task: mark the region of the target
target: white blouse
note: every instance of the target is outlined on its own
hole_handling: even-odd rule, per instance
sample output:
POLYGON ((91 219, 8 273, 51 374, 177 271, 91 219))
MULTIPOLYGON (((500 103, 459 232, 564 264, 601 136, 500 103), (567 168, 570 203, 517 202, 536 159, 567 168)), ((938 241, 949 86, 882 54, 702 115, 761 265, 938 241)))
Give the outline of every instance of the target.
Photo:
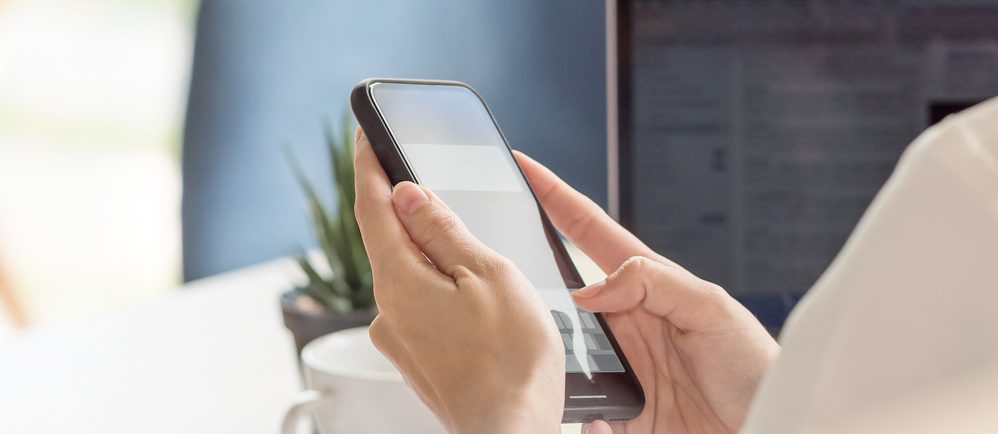
POLYGON ((998 433, 998 97, 947 119, 923 133, 907 148, 894 172, 875 199, 835 260, 790 316, 780 338, 783 353, 763 381, 742 432, 751 434, 864 433, 998 433))

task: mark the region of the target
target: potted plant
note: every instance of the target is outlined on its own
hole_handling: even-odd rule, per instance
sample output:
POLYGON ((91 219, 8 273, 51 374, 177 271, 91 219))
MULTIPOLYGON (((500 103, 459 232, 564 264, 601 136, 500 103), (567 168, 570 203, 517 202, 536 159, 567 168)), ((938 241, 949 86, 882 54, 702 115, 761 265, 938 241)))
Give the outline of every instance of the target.
POLYGON ((289 148, 285 148, 291 168, 307 199, 314 235, 322 255, 311 255, 302 250, 296 259, 307 280, 306 284, 282 294, 281 303, 285 325, 292 332, 298 352, 314 338, 336 331, 369 324, 377 314, 373 293, 370 263, 366 254, 354 213, 355 194, 354 183, 354 147, 352 119, 348 111, 342 121, 340 134, 335 134, 327 122, 324 126, 324 137, 331 161, 336 193, 336 207, 329 206, 322 200, 289 148))

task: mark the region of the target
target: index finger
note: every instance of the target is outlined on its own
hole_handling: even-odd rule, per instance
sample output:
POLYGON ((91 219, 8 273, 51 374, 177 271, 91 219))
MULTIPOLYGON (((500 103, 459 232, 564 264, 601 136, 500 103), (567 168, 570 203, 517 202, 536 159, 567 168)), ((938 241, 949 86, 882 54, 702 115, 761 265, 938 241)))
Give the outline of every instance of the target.
POLYGON ((627 259, 634 256, 648 257, 667 265, 682 268, 670 260, 657 254, 603 211, 601 207, 581 193, 575 190, 547 168, 520 151, 514 151, 515 156, 542 206, 554 225, 573 243, 589 256, 606 274, 614 271, 627 259))
POLYGON ((355 153, 355 186, 356 192, 355 213, 362 237, 373 271, 399 269, 401 265, 408 263, 424 263, 429 266, 427 260, 413 243, 395 213, 392 201, 392 187, 372 148, 366 135, 358 128, 355 153))

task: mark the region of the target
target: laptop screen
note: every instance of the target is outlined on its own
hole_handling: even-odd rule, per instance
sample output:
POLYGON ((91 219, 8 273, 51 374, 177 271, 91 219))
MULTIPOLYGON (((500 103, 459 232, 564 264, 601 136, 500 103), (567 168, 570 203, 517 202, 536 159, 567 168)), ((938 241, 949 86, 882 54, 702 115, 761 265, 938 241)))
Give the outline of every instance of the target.
POLYGON ((611 208, 619 219, 649 245, 704 278, 720 284, 750 308, 772 330, 778 330, 792 306, 828 266, 895 165, 906 145, 930 124, 998 93, 998 3, 991 1, 720 1, 618 0, 608 11, 609 23, 611 167, 611 208))

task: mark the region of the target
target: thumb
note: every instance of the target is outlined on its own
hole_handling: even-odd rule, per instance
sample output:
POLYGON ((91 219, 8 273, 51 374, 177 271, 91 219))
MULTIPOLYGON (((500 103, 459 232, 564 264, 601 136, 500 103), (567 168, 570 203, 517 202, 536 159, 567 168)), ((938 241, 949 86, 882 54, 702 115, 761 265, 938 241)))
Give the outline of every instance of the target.
POLYGON ((447 275, 454 276, 461 267, 474 269, 482 256, 483 251, 492 252, 473 236, 456 214, 428 189, 407 181, 396 184, 393 190, 392 199, 396 214, 413 242, 436 267, 447 275))
POLYGON ((578 307, 595 312, 622 312, 641 307, 654 314, 663 317, 680 329, 687 331, 704 330, 724 315, 730 313, 732 303, 738 304, 722 289, 716 285, 698 278, 685 270, 657 262, 646 257, 631 257, 604 280, 573 292, 573 297, 578 307))
POLYGON ((606 422, 601 420, 597 420, 583 426, 582 434, 613 434, 611 426, 606 422))

